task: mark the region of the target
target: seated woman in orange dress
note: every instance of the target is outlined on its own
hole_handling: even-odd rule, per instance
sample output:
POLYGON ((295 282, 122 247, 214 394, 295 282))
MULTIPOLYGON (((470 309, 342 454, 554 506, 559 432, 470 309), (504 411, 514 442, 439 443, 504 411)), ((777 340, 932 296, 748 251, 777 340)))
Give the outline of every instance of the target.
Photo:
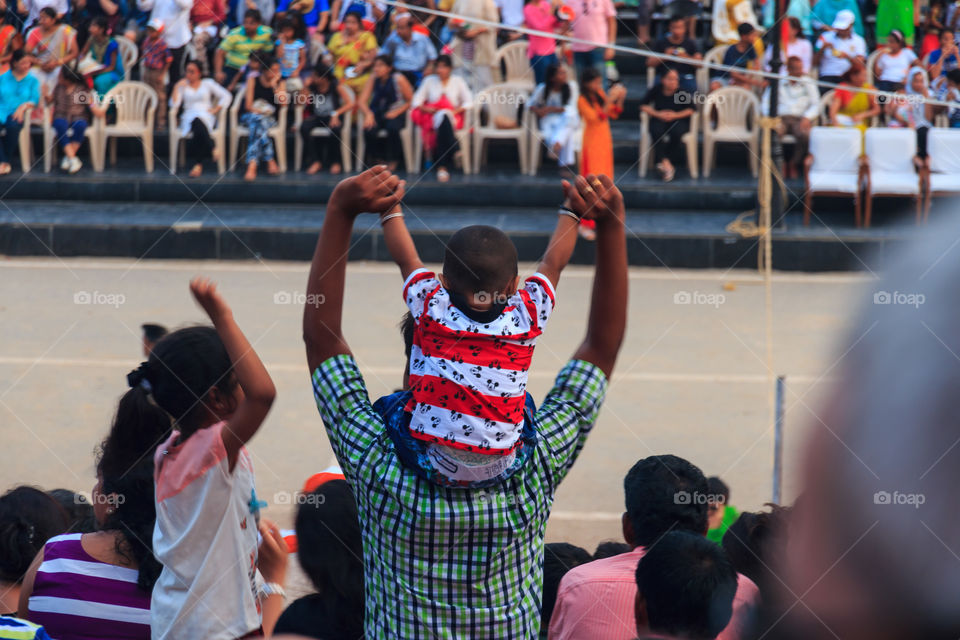
MULTIPOLYGON (((606 175, 612 180, 614 176, 614 162, 613 147, 609 119, 617 119, 622 112, 626 91, 624 85, 616 84, 610 88, 609 95, 603 91, 603 81, 601 75, 597 70, 591 68, 584 71, 581 77, 578 109, 583 125, 583 134, 580 169, 580 175, 606 175)), ((579 230, 581 236, 587 239, 594 239, 593 221, 582 221, 579 230)))

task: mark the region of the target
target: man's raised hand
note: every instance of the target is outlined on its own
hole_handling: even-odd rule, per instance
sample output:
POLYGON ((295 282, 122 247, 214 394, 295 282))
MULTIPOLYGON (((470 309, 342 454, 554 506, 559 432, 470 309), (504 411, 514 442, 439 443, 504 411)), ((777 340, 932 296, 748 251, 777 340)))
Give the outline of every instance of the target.
POLYGON ((383 165, 377 165, 356 176, 342 180, 335 189, 330 199, 330 205, 335 205, 337 209, 352 217, 368 212, 381 214, 390 210, 403 200, 405 186, 405 181, 398 178, 383 165))
POLYGON ((585 177, 577 176, 573 184, 566 180, 562 180, 563 192, 569 206, 580 218, 601 220, 611 218, 623 220, 624 214, 624 206, 622 194, 609 177, 603 175, 597 176, 592 174, 585 177))

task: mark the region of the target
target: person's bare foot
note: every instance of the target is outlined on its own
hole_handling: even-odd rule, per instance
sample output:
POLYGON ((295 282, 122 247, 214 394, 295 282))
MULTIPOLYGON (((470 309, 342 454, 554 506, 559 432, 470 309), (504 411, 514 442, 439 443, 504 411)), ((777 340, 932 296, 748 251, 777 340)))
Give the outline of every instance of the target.
POLYGON ((198 163, 199 164, 195 164, 189 173, 189 177, 194 178, 199 177, 202 173, 203 169, 202 165, 198 163))
POLYGON ((255 180, 257 176, 257 162, 252 162, 248 164, 246 172, 243 179, 248 182, 251 182, 255 180))
POLYGON ((280 172, 279 168, 275 160, 270 160, 267 164, 267 171, 268 175, 274 176, 279 174, 280 172))
POLYGON ((9 174, 12 170, 12 166, 8 163, 0 163, 0 175, 4 175, 9 174))
POLYGON ((332 164, 329 171, 331 175, 337 175, 341 173, 342 171, 342 167, 339 163, 335 163, 333 164, 332 164))
POLYGON ((437 178, 438 182, 445 183, 449 181, 450 175, 448 171, 443 167, 439 167, 437 171, 437 178))
POLYGON ((306 171, 306 175, 314 175, 321 170, 322 166, 320 162, 315 162, 310 165, 306 171))

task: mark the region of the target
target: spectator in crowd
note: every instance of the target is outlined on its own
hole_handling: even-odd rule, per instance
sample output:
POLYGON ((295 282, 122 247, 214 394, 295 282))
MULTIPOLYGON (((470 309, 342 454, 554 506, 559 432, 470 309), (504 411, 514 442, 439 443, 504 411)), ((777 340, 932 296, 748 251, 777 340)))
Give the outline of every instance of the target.
POLYGON ((207 72, 211 69, 210 60, 211 48, 218 37, 221 29, 226 23, 227 9, 225 0, 194 0, 190 15, 190 20, 193 27, 192 40, 194 56, 200 63, 202 68, 207 72))
POLYGON ((392 58, 388 55, 378 55, 374 63, 373 72, 358 99, 359 108, 364 118, 363 123, 367 154, 371 159, 370 164, 385 162, 391 171, 396 169, 402 147, 400 132, 405 126, 408 112, 413 101, 413 90, 405 75, 394 70, 392 58), (381 131, 386 137, 380 137, 381 131))
POLYGON ((345 480, 335 479, 324 483, 299 501, 295 524, 297 539, 299 564, 317 591, 293 601, 283 612, 274 629, 274 633, 291 633, 313 638, 342 638, 359 639, 364 637, 364 576, 362 538, 355 499, 349 484, 345 480))
MULTIPOLYGON (((809 137, 813 120, 818 116, 820 96, 814 81, 803 73, 803 62, 796 56, 787 59, 787 77, 778 82, 778 112, 781 122, 780 135, 793 135, 795 141, 792 155, 784 167, 784 174, 787 179, 798 177, 808 151, 809 137)), ((770 91, 769 87, 764 91, 762 103, 764 114, 769 115, 770 91)))
POLYGON ((162 37, 163 25, 157 21, 152 20, 147 24, 146 35, 141 45, 140 66, 141 80, 153 88, 158 95, 157 124, 158 128, 162 129, 166 127, 167 119, 167 74, 173 59, 166 42, 162 37))
POLYGON ((589 176, 596 189, 579 177, 574 186, 564 182, 564 193, 571 211, 578 216, 596 214, 598 235, 597 266, 587 337, 575 357, 558 376, 556 385, 536 412, 538 439, 530 458, 509 479, 524 500, 477 500, 479 489, 465 488, 452 491, 423 479, 399 460, 381 417, 372 408, 362 378, 341 329, 346 256, 354 219, 361 211, 392 212, 402 199, 404 183, 381 167, 377 167, 340 183, 330 198, 307 286, 307 296, 323 296, 327 304, 305 306, 303 324, 308 363, 319 410, 346 479, 355 489, 364 541, 367 637, 536 637, 539 629, 544 527, 554 491, 576 458, 601 406, 605 386, 621 343, 626 322, 627 274, 623 198, 608 177, 589 176), (411 509, 413 496, 431 506, 427 509, 411 509), (502 522, 516 523, 505 531, 502 522))
MULTIPOLYGON (((708 487, 706 479, 700 470, 688 461, 672 455, 659 455, 642 459, 633 466, 624 480, 626 511, 623 516, 623 532, 625 541, 634 547, 633 552, 585 564, 570 571, 561 582, 556 606, 550 629, 550 640, 601 638, 628 640, 635 637, 634 606, 637 590, 636 581, 628 579, 635 575, 638 561, 650 550, 658 547, 665 534, 676 531, 705 536, 708 527, 706 497, 708 487)), ((743 637, 757 601, 757 587, 746 576, 738 576, 732 618, 719 637, 723 640, 735 640, 743 637)))
POLYGON ((258 11, 262 23, 266 25, 272 24, 275 11, 275 0, 237 0, 235 7, 235 17, 236 23, 242 24, 248 11, 253 10, 258 11))
POLYGON ((314 175, 325 167, 333 176, 342 172, 342 164, 340 140, 342 135, 342 117, 355 108, 355 96, 349 89, 339 83, 332 69, 320 64, 314 70, 307 82, 305 89, 309 97, 304 112, 304 119, 299 132, 303 139, 307 175, 314 175), (316 128, 325 128, 331 133, 327 136, 312 136, 311 132, 316 128))
POLYGON ((925 76, 926 72, 920 67, 912 67, 908 73, 905 86, 886 106, 886 110, 889 126, 911 128, 915 130, 917 135, 916 156, 921 166, 927 166, 927 138, 929 130, 933 125, 933 107, 927 101, 930 97, 925 76))
POLYGON ((248 9, 244 16, 242 25, 232 29, 220 44, 215 55, 214 63, 215 77, 216 81, 229 88, 234 84, 237 75, 250 59, 252 54, 264 54, 273 51, 274 45, 273 31, 262 23, 260 12, 256 9, 248 9))
POLYGON ((89 27, 96 18, 103 17, 107 19, 109 32, 117 34, 122 27, 123 14, 126 9, 126 0, 72 0, 71 24, 77 32, 78 46, 82 49, 89 36, 89 27))
POLYGON ((0 128, 3 134, 0 144, 0 175, 10 174, 12 168, 10 163, 19 148, 19 135, 22 128, 28 125, 31 110, 38 106, 41 98, 39 82, 30 72, 30 57, 22 50, 18 50, 11 56, 11 69, 0 77, 0 128))
POLYGON ((144 358, 148 358, 157 342, 167 335, 168 331, 166 327, 162 325, 154 323, 141 324, 142 337, 141 341, 142 347, 142 353, 144 358))
POLYGON ((16 27, 7 22, 7 13, 4 11, 0 11, 0 74, 5 73, 9 68, 9 60, 14 49, 23 47, 22 37, 19 33, 16 27), (16 36, 20 38, 20 45, 17 47, 13 47, 16 36))
POLYGON ((174 114, 182 107, 178 128, 181 136, 185 138, 187 162, 191 166, 190 177, 199 177, 203 171, 203 163, 208 160, 217 161, 216 147, 211 135, 218 119, 224 118, 232 100, 231 94, 224 88, 209 77, 204 77, 200 62, 190 59, 186 64, 185 77, 174 86, 170 103, 174 114))
POLYGON ((889 32, 886 45, 874 63, 874 76, 877 80, 877 88, 882 91, 895 92, 903 89, 908 70, 917 61, 917 57, 913 50, 905 46, 904 35, 898 30, 894 29, 889 32))
MULTIPOLYGON (((759 37, 759 33, 754 26, 748 23, 742 23, 736 28, 740 38, 738 42, 729 46, 725 51, 722 61, 723 65, 752 71, 756 71, 760 69, 755 43, 759 37)), ((764 85, 765 81, 763 77, 755 74, 735 71, 724 71, 711 81, 711 92, 723 86, 732 86, 741 87, 752 91, 764 85)))
POLYGON ((822 30, 827 33, 841 29, 837 25, 838 17, 844 16, 840 22, 847 25, 843 30, 850 29, 858 36, 863 38, 865 34, 859 6, 857 0, 815 0, 811 20, 812 26, 817 30, 822 30))
POLYGON ((860 88, 874 88, 867 81, 866 65, 856 59, 846 73, 842 76, 840 86, 835 92, 829 108, 829 118, 831 126, 856 127, 864 133, 869 126, 871 119, 880 114, 881 109, 875 95, 854 90, 860 88))
POLYGON ((96 531, 96 521, 93 507, 87 498, 82 494, 66 489, 60 489, 49 490, 47 494, 59 503, 68 516, 69 525, 65 532, 70 533, 90 533, 96 531))
POLYGON ((451 11, 463 17, 464 23, 456 31, 456 37, 453 48, 454 58, 458 61, 459 71, 465 76, 472 91, 476 93, 487 87, 493 83, 493 66, 496 54, 496 33, 494 28, 477 24, 470 24, 469 19, 476 18, 491 22, 498 22, 499 18, 497 7, 494 0, 456 0, 451 11))
POLYGON ((892 31, 898 31, 908 47, 912 48, 914 44, 915 25, 920 25, 920 0, 878 0, 876 8, 876 42, 880 43, 885 41, 892 31))
MULTIPOLYGON (((17 13, 22 16, 24 26, 28 28, 34 26, 38 21, 40 12, 45 8, 50 7, 54 12, 54 16, 57 21, 63 20, 70 10, 69 0, 15 0, 17 13)), ((14 0, 6 0, 12 3, 14 0)))
POLYGON ((608 540, 598 544, 591 559, 596 560, 612 557, 624 553, 628 553, 633 550, 631 546, 625 543, 612 540, 608 540))
POLYGON ((578 566, 589 562, 593 559, 589 553, 582 548, 569 543, 549 543, 544 546, 543 575, 543 594, 542 599, 540 637, 545 638, 556 601, 558 588, 563 577, 568 571, 578 566))
MULTIPOLYGON (((573 37, 592 42, 615 44, 617 30, 616 13, 612 0, 574 0, 571 5, 575 16, 571 22, 573 37)), ((578 77, 582 77, 587 69, 594 69, 600 73, 602 88, 606 88, 604 77, 604 60, 614 60, 614 52, 612 48, 596 47, 580 43, 572 43, 571 48, 573 52, 575 69, 578 77)))
POLYGON ((452 74, 452 63, 450 57, 445 55, 439 55, 435 64, 435 73, 425 78, 414 94, 411 106, 413 122, 420 127, 423 144, 432 167, 436 167, 437 179, 442 182, 448 182, 450 175, 446 167, 452 163, 459 148, 455 131, 463 129, 466 111, 472 106, 473 95, 463 78, 452 74))
POLYGON ((135 639, 150 638, 151 594, 162 568, 154 555, 152 543, 155 523, 153 450, 170 434, 171 426, 168 416, 152 402, 147 391, 139 385, 122 396, 110 431, 99 447, 96 466, 97 481, 93 488, 92 499, 98 531, 91 533, 70 533, 49 539, 30 567, 20 598, 20 616, 43 625, 51 635, 59 640, 80 640, 93 637, 135 639))
POLYGON ((0 497, 0 615, 16 615, 19 607, 19 601, 24 577, 34 559, 47 540, 66 531, 70 524, 68 515, 58 502, 41 490, 28 486, 19 486, 8 491, 0 497))
MULTIPOLYGON (((787 40, 781 44, 781 58, 784 63, 780 69, 781 75, 786 75, 788 71, 786 63, 790 57, 796 57, 800 59, 802 64, 802 74, 809 74, 813 64, 813 48, 810 40, 803 36, 800 19, 790 15, 787 19, 789 29, 787 40)), ((773 46, 767 48, 765 59, 766 70, 773 70, 771 65, 773 46)))
POLYGON ((372 31, 378 22, 383 19, 387 12, 387 5, 377 0, 335 0, 331 6, 331 13, 335 19, 331 27, 331 31, 337 31, 341 30, 346 15, 350 13, 356 13, 361 23, 361 28, 366 31, 372 31))
POLYGON ((240 121, 249 131, 245 160, 247 169, 243 180, 250 181, 255 180, 260 162, 267 161, 269 175, 279 175, 279 168, 275 159, 275 150, 270 134, 270 129, 276 126, 279 109, 285 108, 288 102, 285 83, 282 79, 279 62, 272 58, 260 57, 261 70, 259 74, 247 78, 240 121))
MULTIPOLYGON (((548 32, 558 32, 568 24, 557 16, 557 9, 550 0, 527 0, 523 8, 524 26, 530 29, 548 32)), ((534 80, 537 85, 543 84, 546 79, 548 68, 558 62, 556 54, 557 42, 555 38, 543 36, 528 35, 528 57, 534 73, 534 80)))
POLYGON ((707 477, 708 489, 708 527, 707 538, 716 544, 720 544, 726 532, 739 516, 739 512, 730 502, 730 490, 727 484, 717 476, 707 477))
POLYGON ((700 536, 686 531, 670 531, 658 540, 639 561, 635 574, 637 592, 635 604, 636 630, 639 638, 666 637, 711 640, 718 637, 731 620, 739 576, 723 551, 700 536))
POLYGON ((57 84, 52 94, 46 97, 46 103, 53 106, 52 125, 56 133, 56 141, 64 154, 59 168, 71 174, 77 173, 83 166, 77 154, 85 138, 85 132, 90 123, 92 115, 101 115, 106 112, 93 103, 93 97, 85 79, 72 64, 62 68, 57 84))
MULTIPOLYGON (((499 13, 499 21, 508 27, 519 27, 523 25, 525 20, 524 11, 525 0, 494 0, 499 13)), ((504 43, 522 38, 524 34, 508 29, 501 29, 498 35, 498 44, 504 43)))
POLYGON ((330 7, 327 0, 280 0, 277 5, 274 19, 278 23, 287 18, 301 20, 306 33, 298 33, 297 37, 307 39, 307 35, 318 38, 317 45, 322 44, 322 39, 330 20, 330 7))
POLYGON ((681 138, 690 131, 691 118, 695 111, 692 95, 680 89, 679 75, 675 69, 670 69, 662 77, 660 83, 649 89, 641 101, 641 111, 649 115, 649 132, 656 167, 664 182, 670 182, 675 178, 676 165, 680 163, 685 147, 681 138))
MULTIPOLYGON (((954 69, 947 73, 944 85, 946 90, 941 99, 956 104, 960 104, 960 69, 954 69)), ((949 126, 951 128, 960 128, 960 106, 951 106, 946 108, 949 126)))
POLYGON ((552 157, 556 158, 561 168, 575 167, 577 142, 576 135, 579 129, 579 117, 578 108, 579 98, 577 85, 568 79, 566 67, 555 62, 547 68, 545 83, 537 86, 529 102, 529 108, 539 120, 538 125, 543 141, 552 157))
MULTIPOLYGON (((796 18, 798 22, 800 32, 804 39, 809 40, 812 38, 813 30, 811 23, 812 13, 810 0, 788 0, 785 17, 788 19, 792 17, 796 18)), ((761 0, 762 7, 763 25, 768 32, 774 25, 774 10, 776 3, 769 0, 761 0)))
POLYGON ((98 68, 88 74, 93 77, 93 86, 98 94, 103 95, 124 78, 123 62, 118 43, 108 33, 108 20, 103 17, 97 17, 90 26, 90 37, 80 55, 81 59, 88 57, 98 64, 98 68))
MULTIPOLYGON (((657 40, 652 48, 655 52, 692 60, 702 60, 702 55, 696 41, 690 37, 687 31, 687 23, 684 17, 675 16, 670 19, 668 33, 657 40)), ((663 60, 652 57, 647 57, 647 66, 655 69, 657 77, 661 78, 668 70, 675 70, 679 77, 680 89, 688 94, 692 94, 697 90, 696 75, 696 67, 692 65, 663 60)))
POLYGON ((55 10, 51 7, 44 7, 40 12, 36 26, 27 33, 25 49, 34 58, 34 65, 31 72, 40 82, 41 94, 46 95, 53 91, 61 66, 75 60, 79 53, 77 46, 76 33, 73 28, 60 22, 55 10))
POLYGON ((955 31, 949 29, 945 29, 941 32, 940 41, 940 48, 931 52, 928 57, 926 63, 930 78, 935 81, 939 82, 941 78, 946 76, 951 70, 960 68, 960 50, 957 43, 954 38, 955 31))
POLYGON ((637 15, 635 24, 637 43, 641 48, 649 45, 651 40, 650 27, 651 17, 650 19, 651 9, 653 4, 652 0, 623 0, 623 3, 617 3, 616 7, 621 5, 636 11, 637 15))
POLYGON ((334 59, 333 65, 338 81, 342 82, 351 88, 358 95, 369 79, 373 61, 377 54, 377 42, 373 33, 364 29, 361 20, 361 14, 357 11, 349 11, 342 19, 342 29, 333 35, 326 44, 334 59))
MULTIPOLYGON (((284 544, 278 530, 260 517, 260 503, 256 497, 252 460, 244 445, 257 433, 275 398, 275 387, 261 361, 234 320, 231 309, 210 281, 199 277, 189 284, 193 295, 214 326, 193 326, 171 333, 157 344, 149 359, 128 375, 128 382, 135 391, 148 385, 152 405, 161 407, 177 427, 154 453, 156 497, 156 525, 153 534, 154 553, 164 566, 153 591, 150 605, 153 638, 209 637, 238 638, 261 629, 261 609, 264 635, 269 636, 277 617, 281 603, 282 589, 275 582, 284 580, 286 555, 276 556, 278 544, 284 544), (266 583, 258 590, 255 566, 258 550, 258 532, 265 541, 260 547, 260 570, 266 583), (200 603, 232 603, 217 609, 217 616, 200 603), (265 567, 268 558, 283 561, 265 567), (265 595, 258 602, 257 591, 265 595)), ((279 78, 278 65, 273 65, 271 75, 279 78)))
POLYGON ((591 67, 585 70, 581 77, 578 102, 578 112, 584 124, 582 147, 581 175, 605 175, 613 179, 613 149, 609 120, 618 118, 622 112, 626 91, 625 87, 619 84, 612 87, 609 94, 603 92, 602 73, 591 67))
POLYGON ((762 602, 773 603, 781 594, 788 550, 790 508, 768 504, 769 511, 742 513, 728 528, 722 539, 722 546, 736 571, 752 580, 757 585, 762 602))
POLYGON ((172 56, 172 61, 169 70, 169 81, 171 86, 177 83, 181 76, 182 62, 186 47, 193 37, 190 22, 190 14, 194 4, 194 0, 137 0, 136 5, 141 12, 149 12, 149 20, 155 20, 164 25, 163 35, 172 56))
POLYGON ((297 103, 299 93, 303 88, 302 74, 306 63, 307 55, 306 43, 296 35, 297 27, 294 18, 285 18, 278 26, 279 37, 276 42, 275 54, 281 65, 281 75, 286 83, 287 90, 294 94, 294 104, 297 103))
MULTIPOLYGON (((816 43, 815 50, 814 63, 819 67, 819 80, 831 83, 839 83, 842 77, 850 68, 854 61, 865 63, 867 52, 866 43, 861 36, 853 32, 854 14, 848 10, 843 10, 837 14, 832 24, 832 29, 821 34, 816 43)), ((828 89, 822 88, 820 93, 825 93, 828 89)))
POLYGON ((396 30, 387 37, 380 52, 391 57, 395 69, 406 77, 411 86, 417 86, 424 75, 429 75, 432 71, 433 64, 437 57, 437 51, 429 36, 413 30, 413 17, 408 13, 403 13, 396 17, 396 30))

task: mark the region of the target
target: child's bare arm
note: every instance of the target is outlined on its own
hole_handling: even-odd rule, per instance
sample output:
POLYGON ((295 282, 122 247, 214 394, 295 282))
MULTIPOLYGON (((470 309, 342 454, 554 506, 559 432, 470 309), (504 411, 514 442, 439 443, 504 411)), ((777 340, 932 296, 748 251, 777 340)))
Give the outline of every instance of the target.
POLYGON ((413 241, 402 215, 392 216, 403 211, 399 202, 390 212, 381 217, 383 228, 385 242, 390 254, 400 269, 402 277, 405 281, 410 274, 424 266, 420 259, 413 241))
POLYGON ((269 374, 256 353, 234 320, 231 309, 217 291, 215 285, 207 278, 195 278, 189 285, 194 297, 210 318, 228 353, 239 385, 244 396, 223 429, 223 443, 227 452, 231 472, 235 466, 241 447, 253 437, 263 422, 276 396, 276 389, 269 374))
MULTIPOLYGON (((556 288, 562 271, 568 263, 575 247, 577 236, 577 221, 569 215, 559 215, 558 221, 545 253, 538 268, 539 272, 549 279, 550 283, 556 288)), ((569 187, 565 180, 565 188, 569 187)))

